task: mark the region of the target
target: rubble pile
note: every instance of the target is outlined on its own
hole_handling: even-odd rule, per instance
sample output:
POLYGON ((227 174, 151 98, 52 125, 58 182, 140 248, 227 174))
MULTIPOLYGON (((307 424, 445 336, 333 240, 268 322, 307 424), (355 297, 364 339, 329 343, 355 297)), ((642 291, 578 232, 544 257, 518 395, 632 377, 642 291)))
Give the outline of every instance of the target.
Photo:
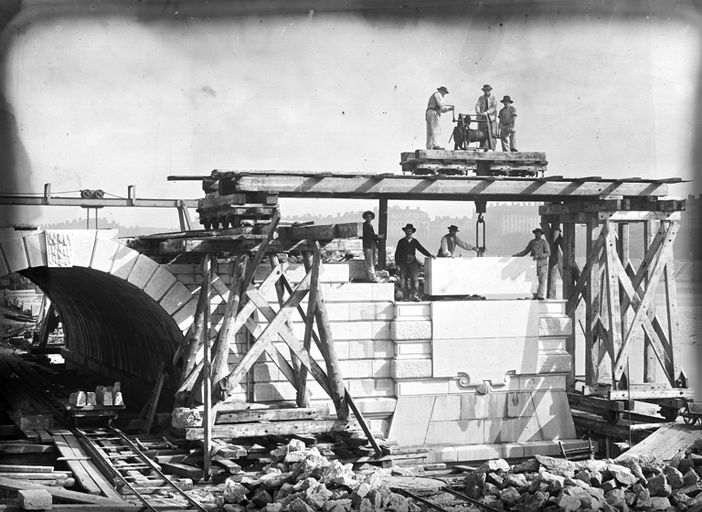
POLYGON ((500 510, 526 512, 625 511, 680 511, 697 512, 702 510, 702 439, 684 453, 680 453, 668 463, 654 457, 625 457, 620 460, 586 460, 577 462, 538 455, 533 459, 511 467, 505 460, 490 460, 466 476, 464 493, 484 504, 500 510))
MULTIPOLYGON (((372 467, 354 472, 351 464, 343 464, 337 460, 331 460, 324 456, 314 447, 308 448, 301 440, 293 439, 288 444, 279 447, 269 453, 271 461, 256 472, 244 471, 228 476, 224 483, 210 489, 211 497, 202 501, 213 503, 217 510, 229 512, 259 511, 272 512, 343 512, 358 511, 417 512, 421 510, 418 504, 391 490, 383 480, 391 475, 391 470, 372 467)), ((203 495, 195 490, 194 498, 203 499, 203 495)))

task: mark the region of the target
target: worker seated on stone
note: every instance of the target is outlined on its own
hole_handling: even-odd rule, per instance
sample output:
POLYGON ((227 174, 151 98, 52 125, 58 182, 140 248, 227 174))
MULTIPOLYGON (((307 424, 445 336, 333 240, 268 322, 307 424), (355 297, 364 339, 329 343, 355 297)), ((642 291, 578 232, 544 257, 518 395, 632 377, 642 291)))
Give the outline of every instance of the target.
POLYGON ((541 228, 537 227, 532 232, 534 235, 534 239, 530 240, 528 244, 524 250, 514 254, 513 257, 520 257, 530 255, 535 262, 536 260, 538 285, 537 292, 533 295, 533 299, 544 300, 546 295, 546 291, 548 268, 550 253, 549 243, 542 237, 543 232, 541 228))
POLYGON ((462 240, 457 234, 459 228, 455 225, 450 225, 448 228, 448 233, 442 237, 439 250, 437 256, 440 257, 455 257, 454 254, 457 246, 467 250, 477 252, 477 248, 462 240))

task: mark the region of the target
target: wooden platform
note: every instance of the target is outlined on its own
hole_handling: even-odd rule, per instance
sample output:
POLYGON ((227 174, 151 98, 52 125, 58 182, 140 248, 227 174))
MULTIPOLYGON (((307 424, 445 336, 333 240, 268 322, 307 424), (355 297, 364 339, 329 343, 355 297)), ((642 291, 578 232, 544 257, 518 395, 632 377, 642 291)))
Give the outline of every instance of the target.
POLYGON ((702 439, 702 429, 698 426, 690 426, 679 423, 662 427, 626 452, 618 457, 618 459, 630 456, 638 456, 642 455, 659 457, 664 460, 669 460, 679 452, 683 452, 696 441, 702 439))
POLYGON ((503 152, 476 150, 469 150, 419 150, 401 153, 401 159, 400 164, 403 172, 420 175, 433 175, 437 174, 452 175, 468 175, 472 174, 488 176, 542 176, 547 169, 547 163, 545 153, 539 152, 503 152))

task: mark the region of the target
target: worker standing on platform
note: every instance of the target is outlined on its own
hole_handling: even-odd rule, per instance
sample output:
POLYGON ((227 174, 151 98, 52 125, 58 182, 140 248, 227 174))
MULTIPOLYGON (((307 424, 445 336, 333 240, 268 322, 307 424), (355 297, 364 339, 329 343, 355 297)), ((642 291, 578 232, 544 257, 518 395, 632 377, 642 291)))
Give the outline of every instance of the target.
POLYGON ((516 132, 515 127, 517 114, 511 98, 506 94, 500 102, 505 106, 499 111, 498 115, 499 125, 498 123, 499 134, 501 141, 501 147, 502 151, 509 151, 514 152, 518 151, 515 146, 515 142, 516 132))
POLYGON ((485 148, 494 149, 495 147, 493 138, 497 135, 497 107, 495 97, 491 95, 492 87, 488 84, 484 84, 482 88, 483 94, 478 99, 475 106, 475 113, 483 117, 478 124, 479 130, 484 128, 489 134, 485 140, 481 141, 480 147, 485 148))
POLYGON ((399 269, 402 293, 405 300, 419 301, 418 292, 418 280, 419 264, 416 258, 416 251, 418 250, 427 257, 434 259, 435 257, 426 250, 419 241, 413 238, 416 228, 410 223, 401 229, 405 232, 405 237, 399 240, 395 253, 395 261, 399 269))
POLYGON ((375 269, 377 264, 377 259, 376 255, 377 243, 378 238, 371 222, 376 217, 373 211, 365 211, 362 215, 364 220, 363 227, 362 243, 365 262, 365 266, 366 280, 369 282, 376 282, 377 280, 375 273, 375 269))
POLYGON ((546 291, 548 268, 550 253, 549 243, 542 237, 543 232, 541 228, 537 228, 532 231, 534 235, 534 239, 530 240, 527 246, 523 251, 513 254, 513 257, 521 257, 529 254, 536 261, 537 269, 537 276, 538 282, 537 293, 535 293, 533 298, 540 300, 544 300, 546 295, 546 291))
POLYGON ((445 104, 443 97, 450 92, 442 85, 430 96, 425 114, 426 124, 426 149, 430 150, 435 149, 443 149, 439 144, 440 127, 439 122, 442 113, 454 110, 454 106, 445 104))
POLYGON ((448 233, 442 237, 439 250, 437 256, 440 257, 453 257, 457 246, 467 250, 477 250, 477 248, 462 240, 457 234, 459 230, 457 226, 452 225, 448 227, 448 233))

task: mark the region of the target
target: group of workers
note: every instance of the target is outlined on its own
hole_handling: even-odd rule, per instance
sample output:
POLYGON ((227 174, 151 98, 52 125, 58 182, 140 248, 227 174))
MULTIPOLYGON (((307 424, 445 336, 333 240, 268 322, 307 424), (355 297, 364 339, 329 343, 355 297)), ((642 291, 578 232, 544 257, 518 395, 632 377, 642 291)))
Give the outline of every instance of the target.
MULTIPOLYGON (((475 105, 475 111, 478 116, 478 125, 488 131, 488 136, 480 142, 481 148, 494 149, 493 138, 500 138, 502 151, 518 151, 515 146, 516 128, 515 129, 517 113, 510 95, 505 95, 500 101, 504 106, 498 112, 496 99, 492 94, 492 87, 486 83, 482 88, 483 93, 478 99, 475 105)), ((439 144, 440 126, 439 121, 442 113, 456 110, 455 106, 445 103, 444 98, 449 92, 445 86, 441 86, 430 96, 425 114, 426 124, 426 149, 445 149, 439 144)))
MULTIPOLYGON (((414 236, 416 229, 411 223, 407 223, 402 229, 406 235, 397 243, 394 257, 399 273, 402 295, 405 300, 419 301, 418 288, 419 263, 416 256, 417 251, 429 258, 434 259, 438 257, 453 257, 457 246, 469 251, 479 251, 475 247, 461 239, 458 235, 459 228, 455 225, 449 225, 448 233, 441 238, 439 250, 436 255, 431 254, 414 236)), ((538 227, 532 231, 534 238, 530 240, 525 249, 512 255, 518 257, 529 255, 536 261, 538 285, 533 299, 544 300, 546 292, 548 261, 550 254, 549 242, 542 238, 543 231, 538 227)), ((365 211, 362 215, 364 220, 363 229, 363 249, 365 260, 365 268, 367 280, 371 282, 378 282, 375 272, 377 263, 376 250, 378 238, 372 225, 375 214, 371 211, 365 211)))

